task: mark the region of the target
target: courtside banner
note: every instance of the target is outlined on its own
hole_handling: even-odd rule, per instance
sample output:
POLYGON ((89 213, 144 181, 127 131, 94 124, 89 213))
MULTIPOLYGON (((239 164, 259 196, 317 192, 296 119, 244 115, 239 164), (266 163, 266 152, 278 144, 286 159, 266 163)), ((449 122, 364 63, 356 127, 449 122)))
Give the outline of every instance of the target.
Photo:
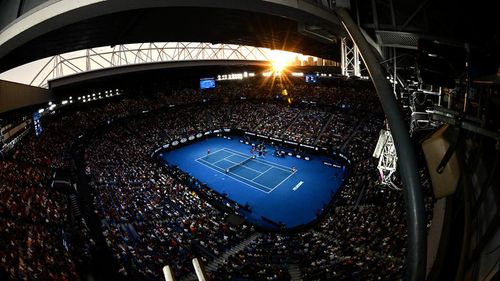
POLYGON ((300 146, 308 148, 315 149, 316 147, 310 145, 304 144, 300 144, 300 146))

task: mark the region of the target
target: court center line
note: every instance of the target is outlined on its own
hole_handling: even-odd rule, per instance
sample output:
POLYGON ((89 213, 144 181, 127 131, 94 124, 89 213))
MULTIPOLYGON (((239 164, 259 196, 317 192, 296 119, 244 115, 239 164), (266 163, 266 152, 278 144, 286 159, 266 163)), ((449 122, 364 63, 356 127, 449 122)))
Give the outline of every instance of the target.
MULTIPOLYGON (((274 163, 269 161, 257 159, 253 159, 256 161, 265 164, 273 166, 278 169, 286 171, 291 171, 289 170, 292 168, 288 167, 278 164, 274 163)), ((229 152, 239 155, 246 155, 243 153, 239 152, 226 148, 223 149, 229 152)))
MULTIPOLYGON (((228 159, 229 157, 236 156, 240 156, 233 153, 233 154, 230 155, 213 163, 210 163, 213 165, 225 170, 225 169, 216 165, 218 163, 222 161, 226 161, 235 164, 242 163, 240 162, 235 162, 228 159)), ((241 167, 254 171, 258 173, 262 173, 260 171, 250 168, 246 166, 241 165, 240 167, 241 167)), ((205 159, 204 161, 206 161, 205 159)))
POLYGON ((224 150, 224 148, 223 148, 214 152, 209 155, 206 155, 202 157, 196 159, 196 160, 201 159, 216 166, 215 164, 220 162, 224 160, 232 163, 236 163, 226 159, 228 158, 236 155, 236 156, 240 156, 233 153, 234 152, 229 152, 224 150), (227 156, 218 160, 217 161, 212 163, 204 159, 209 159, 207 158, 211 155, 215 155, 222 151, 223 151, 231 154, 227 156))
POLYGON ((269 168, 264 172, 257 176, 252 179, 252 182, 257 178, 263 175, 273 168, 272 166, 269 168))
MULTIPOLYGON (((243 165, 238 166, 240 167, 236 167, 233 169, 239 168, 243 168, 254 171, 255 172, 260 174, 261 172, 250 168, 243 165)), ((218 163, 216 162, 214 163, 213 164, 213 165, 218 167, 224 170, 225 172, 229 167, 228 168, 224 168, 214 164, 218 163)), ((226 159, 222 159, 228 162, 230 162, 234 164, 238 164, 238 162, 234 162, 226 159)), ((240 177, 247 179, 248 181, 249 179, 243 176, 240 177)), ((228 172, 232 173, 231 171, 228 172)), ((220 162, 219 160, 218 162, 220 162)))
POLYGON ((214 164, 224 160, 235 164, 238 163, 227 159, 229 157, 236 156, 249 157, 241 152, 234 151, 230 149, 226 148, 222 148, 211 154, 214 154, 223 151, 227 152, 231 154, 216 162, 215 163, 211 163, 202 158, 207 158, 208 154, 195 160, 196 161, 220 173, 228 175, 230 177, 253 188, 262 191, 260 192, 270 193, 296 172, 290 174, 277 185, 272 188, 263 185, 253 180, 261 176, 272 168, 288 172, 290 168, 285 166, 274 163, 268 161, 256 159, 252 159, 249 161, 255 161, 258 163, 271 167, 263 173, 259 171, 242 165, 241 167, 254 171, 261 174, 251 180, 247 178, 231 172, 225 173, 225 169, 222 168, 214 164), (263 188, 270 191, 266 192, 256 187, 235 178, 238 177, 247 181, 263 188), (209 166, 212 165, 224 171, 222 172, 209 166), (282 167, 288 168, 284 170, 282 167), (205 162, 207 163, 202 163, 201 161, 205 162), (232 175, 236 177, 230 176, 232 175))
POLYGON ((244 179, 249 182, 262 187, 263 188, 265 188, 267 190, 272 190, 272 188, 267 186, 253 181, 243 176, 237 174, 230 171, 231 172, 227 173, 241 178, 244 179))
MULTIPOLYGON (((202 159, 196 159, 195 161, 200 163, 208 167, 209 168, 229 177, 235 180, 251 187, 265 193, 269 193, 271 191, 266 191, 262 190, 257 187, 253 186, 248 183, 242 181, 230 175, 233 175, 237 177, 239 177, 250 182, 258 185, 267 190, 270 190, 271 188, 249 180, 246 178, 236 174, 230 172, 228 173, 222 172, 210 166, 212 165, 212 164, 202 159)), ((214 166, 222 170, 224 170, 223 169, 217 166, 213 165, 214 166)))
MULTIPOLYGON (((263 172, 254 169, 243 165, 239 166, 256 172, 258 172, 256 173, 262 174, 263 172)), ((238 164, 240 162, 236 162, 226 159, 225 160, 234 164, 238 164)), ((250 162, 254 160, 253 158, 252 160, 248 161, 250 162)), ((266 166, 271 166, 269 165, 268 165, 266 166)), ((272 169, 272 166, 271 167, 272 169)))
POLYGON ((207 157, 211 155, 213 155, 225 150, 225 148, 223 148, 216 151, 210 153, 212 154, 208 155, 205 155, 196 159, 195 160, 195 161, 199 159, 201 159, 207 157))
MULTIPOLYGON (((214 164, 218 163, 222 161, 225 161, 232 162, 230 161, 226 158, 222 158, 224 159, 221 159, 211 164, 216 165, 214 164)), ((205 161, 207 160, 202 160, 205 161)))
MULTIPOLYGON (((268 165, 268 161, 264 161, 262 160, 258 161, 257 159, 253 159, 250 161, 254 160, 261 163, 261 164, 269 166, 272 168, 278 169, 284 171, 291 174, 288 175, 288 176, 275 186, 273 187, 266 187, 271 189, 270 193, 271 192, 285 181, 292 175, 296 172, 294 172, 290 173, 290 170, 285 170, 279 167, 276 167, 269 164, 275 164, 271 162, 270 161, 268 165)), ((245 179, 257 185, 263 186, 265 186, 261 184, 254 181, 254 179, 258 178, 264 174, 259 171, 254 170, 255 171, 261 174, 251 180, 244 177, 231 172, 228 173, 230 173, 245 179)), ((229 149, 225 148, 227 152, 233 153, 233 155, 227 157, 230 157, 234 155, 239 155, 233 151, 229 149)), ((253 170, 254 169, 249 168, 245 166, 240 166, 242 167, 253 170)), ((234 162, 230 160, 226 160, 228 161, 236 164, 238 162, 234 162)))
MULTIPOLYGON (((251 187, 265 193, 270 193, 250 184, 240 180, 232 176, 231 175, 218 170, 218 169, 212 167, 211 168, 212 164, 208 162, 206 163, 203 162, 207 162, 201 159, 200 160, 196 159, 195 161, 211 169, 229 177, 241 183, 251 187)), ((234 174, 234 175, 242 178, 246 180, 248 180, 245 178, 234 174)), ((216 167, 222 170, 224 170, 223 169, 217 166, 214 167, 216 167)), ((263 187, 267 189, 269 189, 268 187, 262 186, 263 187)))
MULTIPOLYGON (((284 169, 288 171, 289 171, 290 167, 289 167, 275 163, 274 163, 270 161, 265 160, 255 159, 256 161, 261 162, 265 164, 272 165, 276 167, 277 168, 284 169)), ((228 152, 229 152, 240 155, 244 155, 246 154, 237 151, 231 150, 233 149, 223 148, 228 152)))

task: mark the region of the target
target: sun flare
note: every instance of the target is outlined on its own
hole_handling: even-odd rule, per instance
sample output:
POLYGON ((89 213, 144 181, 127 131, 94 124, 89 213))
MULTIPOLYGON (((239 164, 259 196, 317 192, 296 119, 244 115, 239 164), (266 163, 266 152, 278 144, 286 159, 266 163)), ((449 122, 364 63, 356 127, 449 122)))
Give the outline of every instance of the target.
POLYGON ((277 50, 272 50, 270 53, 270 60, 273 72, 278 73, 280 73, 284 71, 290 64, 294 57, 294 54, 289 52, 277 50))

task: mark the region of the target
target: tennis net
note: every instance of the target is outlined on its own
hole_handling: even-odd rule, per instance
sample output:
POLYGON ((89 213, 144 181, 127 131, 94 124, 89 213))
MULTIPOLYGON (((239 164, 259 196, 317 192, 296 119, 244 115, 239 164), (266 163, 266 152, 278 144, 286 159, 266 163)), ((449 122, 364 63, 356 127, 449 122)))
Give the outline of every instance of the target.
POLYGON ((228 173, 237 168, 238 167, 239 167, 251 160, 255 158, 254 154, 253 156, 251 156, 238 163, 235 164, 227 168, 226 168, 225 172, 228 173))

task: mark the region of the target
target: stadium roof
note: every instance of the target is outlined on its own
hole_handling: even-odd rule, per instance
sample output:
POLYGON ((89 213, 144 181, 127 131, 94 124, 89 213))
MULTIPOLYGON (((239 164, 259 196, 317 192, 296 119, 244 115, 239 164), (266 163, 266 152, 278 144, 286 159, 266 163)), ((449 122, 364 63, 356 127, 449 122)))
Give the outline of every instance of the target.
MULTIPOLYGON (((333 59, 339 58, 339 48, 336 38, 337 34, 342 34, 343 30, 333 11, 324 9, 307 1, 243 1, 81 1, 77 4, 62 0, 55 4, 41 5, 15 19, 0 32, 0 72, 37 59, 52 55, 99 46, 111 46, 119 44, 147 42, 199 42, 224 43, 281 49, 333 59)), ((0 17, 10 9, 15 10, 8 1, 2 1, 0 7, 6 6, 0 17)))

